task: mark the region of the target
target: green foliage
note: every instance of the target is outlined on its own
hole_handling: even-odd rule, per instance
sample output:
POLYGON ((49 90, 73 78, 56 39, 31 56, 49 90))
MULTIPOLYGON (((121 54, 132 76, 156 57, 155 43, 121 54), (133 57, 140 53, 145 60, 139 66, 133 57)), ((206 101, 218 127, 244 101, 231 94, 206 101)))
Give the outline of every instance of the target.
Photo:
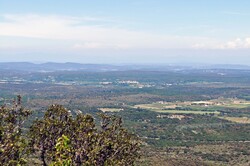
POLYGON ((61 106, 57 105, 53 105, 48 108, 48 109, 45 114, 43 119, 34 121, 33 125, 31 126, 29 134, 30 142, 33 151, 34 151, 38 149, 40 152, 40 157, 43 163, 43 165, 47 165, 46 160, 46 158, 50 160, 51 160, 55 157, 56 151, 57 150, 53 147, 56 145, 56 140, 64 134, 68 135, 67 134, 70 130, 69 125, 70 127, 70 121, 72 121, 72 119, 70 115, 66 109, 61 106))
POLYGON ((57 160, 50 165, 52 166, 70 166, 72 163, 71 156, 70 152, 71 153, 70 139, 67 136, 63 135, 61 136, 63 137, 58 138, 56 145, 56 159, 54 160, 57 160))
POLYGON ((3 106, 0 109, 0 163, 4 163, 6 165, 22 165, 26 163, 26 161, 23 157, 26 152, 27 154, 27 144, 23 135, 22 128, 22 126, 25 120, 30 114, 31 113, 29 110, 25 110, 21 105, 21 97, 17 95, 17 102, 15 99, 13 102, 13 106, 10 108, 3 106))
POLYGON ((136 137, 128 132, 122 126, 121 119, 111 116, 101 114, 101 125, 99 131, 95 124, 94 118, 90 115, 78 114, 74 119, 65 108, 59 105, 52 105, 46 112, 44 118, 40 120, 36 120, 31 127, 29 135, 31 139, 30 145, 34 151, 39 151, 43 165, 48 165, 51 161, 54 165, 59 164, 82 165, 132 165, 139 155, 138 152, 140 145, 136 137))

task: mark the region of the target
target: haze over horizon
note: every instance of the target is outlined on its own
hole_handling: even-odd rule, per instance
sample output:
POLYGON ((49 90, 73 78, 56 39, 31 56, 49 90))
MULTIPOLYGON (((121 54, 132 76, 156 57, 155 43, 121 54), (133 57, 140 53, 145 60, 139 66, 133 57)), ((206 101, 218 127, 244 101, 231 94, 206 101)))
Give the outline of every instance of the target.
POLYGON ((183 64, 198 63, 207 64, 239 64, 250 65, 250 24, 249 20, 250 12, 250 1, 246 0, 239 1, 227 0, 223 0, 219 1, 215 0, 206 1, 192 0, 188 1, 180 0, 173 1, 167 0, 132 0, 122 1, 108 0, 104 1, 98 0, 94 1, 78 0, 67 1, 65 0, 58 1, 38 0, 36 1, 0 0, 0 62, 18 62, 22 61, 35 62, 71 62, 101 64, 168 64, 172 63, 183 64))

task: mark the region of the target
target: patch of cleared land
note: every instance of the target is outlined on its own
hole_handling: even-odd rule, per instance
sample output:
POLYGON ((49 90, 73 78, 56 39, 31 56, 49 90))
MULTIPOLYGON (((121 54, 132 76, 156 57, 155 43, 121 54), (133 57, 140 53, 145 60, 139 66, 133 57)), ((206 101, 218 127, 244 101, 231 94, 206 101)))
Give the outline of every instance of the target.
POLYGON ((226 108, 224 107, 228 108, 232 108, 239 109, 250 107, 250 102, 245 100, 240 99, 226 98, 218 98, 220 99, 211 100, 212 104, 213 103, 212 105, 220 106, 226 108))
POLYGON ((223 119, 234 122, 239 123, 246 124, 250 124, 250 118, 246 117, 221 117, 219 118, 223 119))
POLYGON ((116 108, 99 108, 99 110, 101 110, 103 112, 118 112, 123 110, 124 109, 116 108))
POLYGON ((216 111, 193 111, 179 110, 159 110, 153 109, 151 110, 157 112, 161 113, 165 113, 180 114, 220 114, 220 112, 216 111))
POLYGON ((205 101, 195 101, 175 102, 168 102, 162 101, 156 102, 149 104, 145 104, 135 105, 134 108, 138 108, 147 109, 152 111, 164 113, 189 114, 220 114, 220 110, 222 110, 225 108, 242 109, 250 107, 250 102, 245 100, 229 98, 219 98, 217 99, 205 101))
POLYGON ((218 111, 203 111, 189 110, 185 110, 169 109, 171 110, 167 109, 162 108, 164 109, 162 109, 158 107, 153 104, 154 105, 146 104, 145 105, 143 104, 139 105, 135 105, 134 108, 138 108, 147 109, 155 112, 164 113, 179 114, 220 114, 220 112, 218 111))

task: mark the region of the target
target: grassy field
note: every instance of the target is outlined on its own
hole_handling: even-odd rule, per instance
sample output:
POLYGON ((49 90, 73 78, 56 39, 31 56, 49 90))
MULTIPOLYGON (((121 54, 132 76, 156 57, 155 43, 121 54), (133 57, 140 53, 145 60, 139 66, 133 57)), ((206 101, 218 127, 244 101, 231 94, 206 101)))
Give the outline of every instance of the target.
POLYGON ((193 111, 179 110, 164 110, 156 109, 152 109, 152 111, 163 113, 179 114, 220 114, 220 112, 216 111, 193 111))
POLYGON ((135 105, 134 108, 138 108, 147 109, 151 111, 162 113, 180 114, 220 114, 220 112, 218 111, 206 111, 190 110, 186 110, 170 109, 164 109, 164 107, 160 106, 158 106, 155 104, 150 105, 152 104, 142 104, 140 105, 135 105))
POLYGON ((122 109, 116 108, 99 108, 99 110, 101 110, 103 112, 117 112, 122 111, 122 109))
MULTIPOLYGON (((166 102, 162 101, 156 102, 149 104, 143 104, 135 105, 134 108, 138 108, 147 109, 152 111, 164 113, 189 114, 220 114, 220 110, 222 110, 230 108, 235 109, 242 109, 250 107, 250 102, 245 100, 228 98, 220 98, 218 99, 211 100, 205 101, 195 101, 175 102, 166 102)), ((239 121, 241 120, 236 120, 233 119, 229 121, 239 121)))
POLYGON ((242 103, 238 104, 230 104, 223 106, 229 108, 241 109, 250 107, 250 103, 242 103))
POLYGON ((234 122, 239 123, 246 124, 250 124, 250 118, 246 117, 221 117, 219 118, 223 119, 234 122))

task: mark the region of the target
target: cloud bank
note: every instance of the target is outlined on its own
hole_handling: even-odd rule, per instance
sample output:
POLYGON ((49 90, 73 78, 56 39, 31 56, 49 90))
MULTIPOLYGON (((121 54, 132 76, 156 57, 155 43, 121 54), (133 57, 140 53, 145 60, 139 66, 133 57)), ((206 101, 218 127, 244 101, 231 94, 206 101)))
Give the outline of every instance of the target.
POLYGON ((71 41, 72 45, 70 47, 73 49, 116 49, 153 48, 157 49, 170 48, 191 48, 196 43, 202 42, 206 44, 214 40, 205 37, 185 36, 168 35, 157 34, 140 30, 133 30, 120 27, 118 23, 114 22, 110 25, 108 20, 98 18, 86 17, 72 17, 68 16, 46 15, 40 15, 28 14, 22 15, 6 14, 1 16, 0 27, 0 36, 34 38, 50 40, 60 40, 71 41))

